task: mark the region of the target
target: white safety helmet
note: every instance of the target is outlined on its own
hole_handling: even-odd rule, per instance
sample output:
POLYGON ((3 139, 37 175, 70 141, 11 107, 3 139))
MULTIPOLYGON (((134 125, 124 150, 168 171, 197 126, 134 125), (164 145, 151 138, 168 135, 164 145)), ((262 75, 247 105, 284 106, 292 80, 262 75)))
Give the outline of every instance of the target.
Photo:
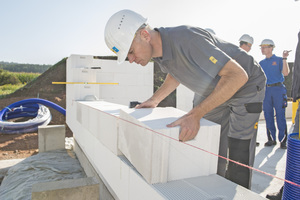
POLYGON ((216 34, 213 29, 207 28, 204 29, 212 34, 216 35, 216 34))
POLYGON ((270 39, 264 39, 261 43, 260 47, 261 46, 270 46, 270 45, 274 47, 275 47, 275 46, 274 42, 270 39))
POLYGON ((253 37, 249 36, 251 35, 245 34, 241 36, 239 40, 240 41, 246 42, 252 44, 254 43, 254 41, 253 37))
POLYGON ((117 54, 118 58, 117 62, 120 64, 125 61, 132 42, 135 36, 136 31, 144 24, 146 23, 147 19, 143 17, 139 14, 133 11, 129 10, 122 10, 118 12, 111 16, 106 25, 104 34, 105 36, 105 40, 107 47, 113 51, 113 52, 117 54))

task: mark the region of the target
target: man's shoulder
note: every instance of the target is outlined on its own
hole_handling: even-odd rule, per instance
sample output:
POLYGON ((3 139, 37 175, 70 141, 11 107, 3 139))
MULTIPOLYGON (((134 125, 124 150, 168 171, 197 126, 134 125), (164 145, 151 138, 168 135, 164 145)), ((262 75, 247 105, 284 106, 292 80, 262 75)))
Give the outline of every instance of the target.
POLYGON ((260 65, 266 62, 266 58, 265 58, 259 62, 260 65))

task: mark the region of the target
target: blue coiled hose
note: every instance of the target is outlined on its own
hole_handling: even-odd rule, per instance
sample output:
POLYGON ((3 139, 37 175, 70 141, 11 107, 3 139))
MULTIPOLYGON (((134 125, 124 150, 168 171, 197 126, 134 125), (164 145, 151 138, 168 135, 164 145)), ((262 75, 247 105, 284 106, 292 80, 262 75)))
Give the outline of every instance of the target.
POLYGON ((38 126, 46 125, 50 123, 51 119, 51 114, 49 110, 46 106, 50 107, 57 110, 64 115, 66 114, 65 109, 58 105, 54 103, 47 100, 36 98, 30 98, 32 99, 27 99, 16 102, 8 106, 0 111, 0 133, 7 134, 16 134, 34 132, 38 130, 38 126), (9 119, 19 118, 20 117, 34 117, 26 122, 8 122, 9 119))
MULTIPOLYGON (((300 185, 300 143, 299 134, 297 133, 293 133, 288 135, 288 141, 286 170, 285 179, 293 182, 299 185, 300 185)), ((286 200, 299 199, 300 197, 300 187, 296 185, 294 185, 290 183, 285 182, 284 184, 283 197, 282 199, 286 200)))

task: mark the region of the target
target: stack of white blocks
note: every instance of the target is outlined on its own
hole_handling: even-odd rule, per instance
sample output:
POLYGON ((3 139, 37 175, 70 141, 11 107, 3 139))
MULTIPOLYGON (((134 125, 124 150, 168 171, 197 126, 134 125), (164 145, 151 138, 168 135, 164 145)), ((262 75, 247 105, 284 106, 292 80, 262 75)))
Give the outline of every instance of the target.
MULTIPOLYGON (((120 104, 128 107, 130 101, 144 101, 153 94, 153 63, 150 63, 144 67, 126 62, 120 65, 119 66, 115 60, 96 59, 91 55, 78 55, 72 54, 67 60, 67 82, 72 83, 76 82, 93 83, 118 83, 117 85, 109 84, 67 84, 66 89, 67 96, 66 107, 67 111, 66 120, 69 126, 73 131, 82 129, 80 124, 73 121, 77 119, 78 111, 76 101, 85 100, 102 100, 120 104)), ((87 121, 87 116, 84 115, 81 121, 87 121)), ((117 152, 116 147, 114 152, 117 152)))
POLYGON ((153 63, 149 63, 144 67, 126 62, 120 65, 114 60, 96 59, 92 56, 72 55, 67 60, 67 82, 108 83, 117 83, 117 85, 113 84, 71 84, 67 85, 67 93, 75 100, 84 100, 85 96, 92 95, 99 99, 114 103, 125 105, 129 105, 129 101, 143 101, 149 98, 153 93, 153 63))
MULTIPOLYGON (((67 61, 67 82, 116 82, 120 85, 101 85, 71 84, 67 85, 67 123, 73 132, 75 139, 90 162, 115 198, 120 199, 163 199, 160 193, 155 190, 150 184, 154 183, 163 182, 197 176, 208 175, 216 172, 217 162, 217 157, 193 147, 184 144, 178 141, 179 127, 167 128, 165 124, 170 123, 186 113, 174 108, 139 109, 128 109, 129 101, 144 101, 153 94, 153 64, 143 67, 126 62, 121 66, 117 66, 116 61, 95 59, 91 56, 71 55, 67 61), (85 101, 86 96, 94 96, 96 101, 85 101)), ((214 153, 218 153, 220 126, 205 120, 201 120, 201 128, 196 139, 187 143, 214 153)))
POLYGON ((120 116, 119 133, 119 141, 118 145, 120 150, 143 176, 146 180, 150 184, 170 181, 205 175, 216 174, 218 157, 206 152, 218 154, 219 146, 220 126, 204 119, 201 120, 201 128, 194 140, 183 143, 178 141, 180 131, 179 127, 168 128, 166 125, 171 123, 187 113, 172 107, 167 108, 143 109, 133 109, 121 110, 120 116))
POLYGON ((139 199, 149 192, 150 198, 159 194, 148 184, 158 183, 198 176, 204 176, 216 173, 217 165, 217 157, 206 152, 218 153, 220 126, 204 119, 201 120, 201 128, 196 138, 190 141, 185 144, 178 141, 179 127, 167 128, 166 125, 181 117, 185 112, 170 107, 166 108, 144 109, 129 109, 128 107, 103 101, 77 101, 77 118, 71 122, 79 124, 79 129, 73 131, 76 140, 86 155, 93 166, 106 183, 111 192, 121 199, 137 195, 139 198, 128 198, 131 199, 139 199), (125 156, 130 162, 134 168, 123 162, 125 156))

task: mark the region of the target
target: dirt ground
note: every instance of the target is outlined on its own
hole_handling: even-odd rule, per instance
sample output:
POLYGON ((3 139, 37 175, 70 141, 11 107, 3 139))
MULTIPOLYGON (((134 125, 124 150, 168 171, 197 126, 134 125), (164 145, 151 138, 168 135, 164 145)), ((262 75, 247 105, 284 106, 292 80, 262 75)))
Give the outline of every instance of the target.
MULTIPOLYGON (((41 75, 35 80, 27 84, 26 86, 12 94, 4 98, 0 99, 0 110, 18 101, 30 98, 38 98, 45 99, 54 103, 66 109, 66 89, 65 85, 53 85, 52 82, 65 82, 66 78, 66 59, 63 59, 45 72, 41 75)), ((23 158, 25 158, 38 153, 38 133, 12 134, 3 134, 0 129, 0 160, 23 158)), ((52 119, 49 125, 66 125, 66 137, 71 137, 73 136, 72 132, 66 124, 66 117, 62 114, 54 109, 50 108, 49 109, 52 115, 52 119)), ((29 120, 27 119, 17 119, 23 121, 29 120)))

